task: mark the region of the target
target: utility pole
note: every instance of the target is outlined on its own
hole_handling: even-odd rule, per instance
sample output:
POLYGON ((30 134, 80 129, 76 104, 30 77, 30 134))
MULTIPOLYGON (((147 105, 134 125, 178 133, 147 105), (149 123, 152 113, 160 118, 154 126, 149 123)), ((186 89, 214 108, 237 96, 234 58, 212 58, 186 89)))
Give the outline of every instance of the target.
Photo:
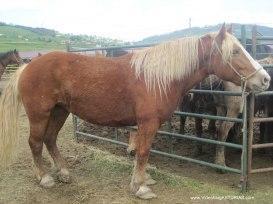
POLYGON ((191 16, 189 19, 189 29, 188 36, 191 36, 191 16))

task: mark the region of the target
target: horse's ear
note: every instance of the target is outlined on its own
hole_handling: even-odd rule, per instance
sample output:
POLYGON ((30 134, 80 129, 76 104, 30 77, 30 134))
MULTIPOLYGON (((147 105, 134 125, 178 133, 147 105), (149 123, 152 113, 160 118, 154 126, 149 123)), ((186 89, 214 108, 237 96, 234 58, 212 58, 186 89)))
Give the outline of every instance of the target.
POLYGON ((217 36, 217 38, 219 41, 220 42, 221 42, 225 39, 226 33, 227 32, 225 23, 224 23, 221 28, 217 36))
POLYGON ((227 28, 227 32, 231 34, 233 33, 233 28, 232 24, 227 28))

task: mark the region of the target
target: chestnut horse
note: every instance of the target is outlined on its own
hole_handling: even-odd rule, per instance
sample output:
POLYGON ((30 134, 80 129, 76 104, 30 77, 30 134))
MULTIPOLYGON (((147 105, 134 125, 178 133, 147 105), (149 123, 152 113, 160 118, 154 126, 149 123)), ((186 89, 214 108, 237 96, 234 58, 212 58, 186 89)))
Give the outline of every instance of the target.
POLYGON ((29 120, 30 130, 29 144, 32 152, 37 177, 42 187, 52 187, 54 183, 53 177, 47 173, 42 163, 42 149, 44 143, 52 157, 58 170, 59 179, 64 182, 70 182, 70 175, 56 145, 57 134, 63 125, 69 114, 72 113, 91 123, 110 126, 119 126, 138 125, 135 165, 130 186, 131 192, 139 198, 147 199, 157 197, 147 185, 154 182, 145 171, 151 145, 154 137, 161 124, 170 118, 183 96, 194 86, 210 74, 215 74, 222 79, 231 81, 239 85, 244 77, 247 81, 247 89, 263 90, 268 89, 270 78, 266 71, 248 55, 237 39, 226 31, 224 24, 218 33, 212 33, 199 37, 184 38, 154 46, 135 53, 116 58, 94 57, 62 52, 52 52, 35 59, 17 71, 10 81, 2 95, 0 103, 0 163, 5 166, 12 155, 18 139, 17 128, 19 109, 21 102, 25 109, 29 120))

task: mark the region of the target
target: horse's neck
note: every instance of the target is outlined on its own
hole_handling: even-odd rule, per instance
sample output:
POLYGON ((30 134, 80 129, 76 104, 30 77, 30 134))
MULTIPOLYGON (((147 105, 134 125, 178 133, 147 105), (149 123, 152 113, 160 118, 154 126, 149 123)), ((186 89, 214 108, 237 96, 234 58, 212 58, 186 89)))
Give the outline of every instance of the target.
POLYGON ((0 62, 0 80, 5 70, 5 66, 3 66, 0 62))
POLYGON ((208 76, 208 71, 203 68, 201 68, 195 72, 191 75, 186 78, 182 81, 182 87, 181 85, 182 90, 182 94, 185 94, 187 92, 196 85, 198 84, 208 76))
POLYGON ((8 59, 10 58, 3 58, 5 59, 0 59, 0 63, 4 68, 8 65, 10 60, 8 59))

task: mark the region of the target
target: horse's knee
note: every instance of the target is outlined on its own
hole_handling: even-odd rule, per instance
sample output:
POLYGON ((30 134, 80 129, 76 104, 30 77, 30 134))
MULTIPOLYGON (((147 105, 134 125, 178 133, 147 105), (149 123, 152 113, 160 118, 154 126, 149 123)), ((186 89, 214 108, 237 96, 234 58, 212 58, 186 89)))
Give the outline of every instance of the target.
POLYGON ((33 136, 30 136, 28 142, 30 147, 33 152, 40 151, 41 148, 42 150, 43 142, 41 139, 32 137, 33 136))
POLYGON ((137 150, 137 155, 138 159, 142 160, 143 158, 144 160, 149 156, 150 148, 139 148, 141 149, 137 150))

